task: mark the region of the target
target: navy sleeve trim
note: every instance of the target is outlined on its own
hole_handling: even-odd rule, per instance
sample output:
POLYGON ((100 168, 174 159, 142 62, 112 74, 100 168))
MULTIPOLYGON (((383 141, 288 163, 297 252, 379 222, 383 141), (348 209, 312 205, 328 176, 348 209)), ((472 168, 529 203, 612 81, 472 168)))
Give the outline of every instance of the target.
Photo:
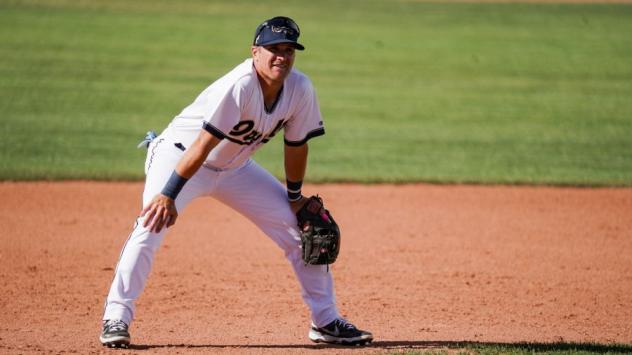
POLYGON ((227 138, 227 136, 221 131, 207 122, 204 122, 203 125, 203 129, 217 138, 221 140, 222 139, 227 138))
POLYGON ((305 138, 300 141, 289 141, 286 139, 284 139, 285 144, 289 146, 300 146, 304 144, 309 140, 312 138, 320 136, 325 134, 325 130, 321 127, 314 130, 308 133, 305 138))

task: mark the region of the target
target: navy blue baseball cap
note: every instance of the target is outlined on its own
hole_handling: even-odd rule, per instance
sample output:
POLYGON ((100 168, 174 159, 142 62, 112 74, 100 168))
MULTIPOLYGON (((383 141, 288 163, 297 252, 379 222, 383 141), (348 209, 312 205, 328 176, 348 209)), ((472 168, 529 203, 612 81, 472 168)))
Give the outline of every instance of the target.
POLYGON ((252 45, 259 46, 263 46, 284 43, 290 43, 294 45, 297 50, 305 50, 304 46, 297 42, 300 32, 298 25, 290 18, 281 16, 278 16, 265 21, 257 27, 252 45))

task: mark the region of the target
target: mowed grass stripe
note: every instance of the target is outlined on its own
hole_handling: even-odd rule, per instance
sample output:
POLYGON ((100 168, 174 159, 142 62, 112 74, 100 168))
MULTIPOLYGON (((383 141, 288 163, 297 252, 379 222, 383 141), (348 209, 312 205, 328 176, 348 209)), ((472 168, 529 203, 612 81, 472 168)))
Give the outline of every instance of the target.
MULTIPOLYGON (((308 180, 322 181, 548 184, 599 186, 632 186, 632 53, 632 5, 562 4, 442 4, 388 1, 289 1, 278 7, 252 2, 126 2, 17 1, 0 4, 0 179, 142 179, 144 152, 134 147, 148 129, 161 129, 208 84, 248 56, 248 48, 256 23, 279 13, 294 17, 303 30, 302 41, 308 49, 298 55, 296 67, 308 74, 317 88, 328 134, 312 141, 308 180)), ((283 176, 281 139, 275 139, 255 157, 278 177, 283 176)))

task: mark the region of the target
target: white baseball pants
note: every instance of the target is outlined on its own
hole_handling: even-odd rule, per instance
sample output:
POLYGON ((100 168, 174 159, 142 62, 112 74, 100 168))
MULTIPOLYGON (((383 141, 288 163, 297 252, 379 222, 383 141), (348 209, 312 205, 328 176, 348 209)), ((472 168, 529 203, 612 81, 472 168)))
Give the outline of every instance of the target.
MULTIPOLYGON (((275 178, 252 159, 241 166, 232 170, 220 171, 203 166, 187 183, 175 201, 177 210, 181 212, 194 198, 202 196, 211 196, 224 203, 249 219, 280 247, 285 251, 285 255, 291 264, 300 284, 303 298, 311 312, 311 318, 315 325, 321 327, 336 319, 339 315, 335 302, 332 274, 325 265, 305 265, 301 257, 300 240, 296 218, 289 207, 285 187, 275 178)), ((122 249, 113 280, 106 302, 103 319, 120 319, 129 324, 133 320, 135 311, 135 301, 142 292, 151 269, 154 256, 167 231, 166 227, 159 233, 153 233, 143 226, 144 217, 139 217, 132 232, 122 249)), ((150 144, 145 166, 146 182, 143 197, 144 206, 162 189, 184 152, 174 145, 178 142, 167 129, 150 144)))

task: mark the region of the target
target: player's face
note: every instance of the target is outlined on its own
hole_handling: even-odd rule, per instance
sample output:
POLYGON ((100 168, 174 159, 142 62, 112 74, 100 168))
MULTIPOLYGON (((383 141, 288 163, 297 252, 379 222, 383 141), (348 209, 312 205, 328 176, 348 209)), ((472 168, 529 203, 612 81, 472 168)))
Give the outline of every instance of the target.
POLYGON ((295 57, 295 48, 292 44, 282 43, 268 46, 253 47, 252 52, 257 72, 267 80, 274 82, 282 82, 291 71, 295 57))

